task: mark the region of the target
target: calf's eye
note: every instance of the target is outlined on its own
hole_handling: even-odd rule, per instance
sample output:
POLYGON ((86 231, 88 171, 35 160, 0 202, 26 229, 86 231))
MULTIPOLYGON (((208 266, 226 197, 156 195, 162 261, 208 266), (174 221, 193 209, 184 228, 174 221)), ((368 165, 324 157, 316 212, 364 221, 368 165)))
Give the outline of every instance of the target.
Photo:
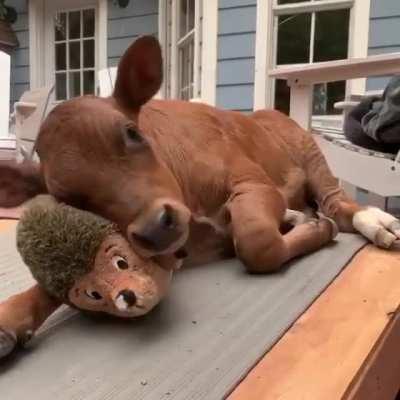
POLYGON ((120 270, 125 270, 129 268, 129 264, 127 262, 123 257, 119 256, 114 256, 112 259, 113 266, 120 270))
POLYGON ((134 127, 127 127, 126 132, 127 135, 129 139, 137 143, 141 143, 144 141, 143 138, 134 127))

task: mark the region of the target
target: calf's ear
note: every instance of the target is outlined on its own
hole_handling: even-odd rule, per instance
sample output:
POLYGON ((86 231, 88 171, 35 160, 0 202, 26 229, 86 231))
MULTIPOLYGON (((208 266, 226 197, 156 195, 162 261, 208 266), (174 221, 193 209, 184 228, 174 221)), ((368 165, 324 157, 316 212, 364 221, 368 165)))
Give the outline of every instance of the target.
POLYGON ((0 207, 15 207, 20 205, 31 198, 39 194, 47 192, 46 186, 40 170, 40 164, 28 161, 20 163, 13 161, 2 161, 0 164, 0 207))
POLYGON ((119 63, 113 96, 122 106, 132 109, 137 109, 149 100, 153 96, 157 93, 161 86, 163 77, 162 68, 163 65, 161 48, 157 39, 152 36, 144 36, 139 38, 126 50, 119 63))

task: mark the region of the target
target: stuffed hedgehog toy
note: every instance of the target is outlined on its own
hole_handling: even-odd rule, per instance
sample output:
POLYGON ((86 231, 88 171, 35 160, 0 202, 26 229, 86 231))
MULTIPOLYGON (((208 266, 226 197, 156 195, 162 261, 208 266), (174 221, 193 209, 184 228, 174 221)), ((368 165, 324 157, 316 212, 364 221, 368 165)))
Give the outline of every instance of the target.
POLYGON ((30 202, 17 227, 17 247, 25 263, 38 283, 50 296, 59 301, 83 310, 102 312, 122 317, 135 317, 145 314, 158 304, 168 290, 173 270, 177 268, 180 261, 175 258, 167 261, 176 265, 161 268, 157 261, 149 259, 145 260, 135 254, 125 239, 114 224, 92 213, 80 210, 58 202, 50 195, 40 195, 30 202))

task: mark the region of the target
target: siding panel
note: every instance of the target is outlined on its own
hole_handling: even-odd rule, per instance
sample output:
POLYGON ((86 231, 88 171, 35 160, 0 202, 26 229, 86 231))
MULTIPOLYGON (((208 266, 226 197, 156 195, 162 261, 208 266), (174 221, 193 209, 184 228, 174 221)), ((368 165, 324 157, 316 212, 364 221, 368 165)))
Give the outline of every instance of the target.
POLYGON ((371 0, 371 9, 370 14, 372 18, 391 17, 396 16, 400 16, 400 0, 371 0))
POLYGON ((234 110, 243 111, 247 112, 253 110, 253 106, 254 84, 248 84, 245 85, 219 86, 217 92, 217 104, 223 104, 223 108, 234 110))
POLYGON ((126 8, 120 8, 113 2, 109 2, 108 15, 108 39, 107 48, 108 66, 114 66, 118 64, 119 59, 130 44, 140 35, 149 34, 158 35, 158 0, 131 0, 126 8))
MULTIPOLYGON (((373 55, 400 51, 400 0, 371 0, 371 4, 369 42, 369 47, 368 54, 373 55)), ((367 90, 377 90, 384 89, 390 77, 374 77, 367 80, 367 90)))
POLYGON ((219 62, 218 74, 217 79, 219 85, 251 84, 254 83, 254 58, 245 58, 247 59, 242 59, 224 60, 219 62))
POLYGON ((370 27, 369 48, 378 48, 387 46, 400 45, 400 16, 395 18, 386 18, 372 19, 370 22, 370 27))
POLYGON ((253 58, 255 54, 255 33, 246 33, 242 34, 223 36, 219 36, 218 47, 218 56, 220 60, 238 58, 253 58))
POLYGON ((14 50, 11 56, 11 89, 10 98, 11 106, 16 101, 18 101, 24 91, 29 90, 30 71, 29 66, 29 34, 28 7, 27 0, 14 0, 8 2, 9 5, 15 8, 18 13, 17 21, 13 24, 13 28, 19 41, 19 47, 14 50))
POLYGON ((218 19, 218 32, 217 97, 216 102, 219 107, 247 112, 251 111, 253 107, 254 89, 255 40, 256 18, 257 9, 255 0, 219 0, 218 19))
POLYGON ((237 34, 243 32, 255 32, 256 26, 256 6, 251 6, 243 8, 219 9, 218 23, 219 25, 219 34, 222 35, 233 34, 237 34))
POLYGON ((257 0, 220 0, 219 5, 219 9, 226 8, 241 7, 250 5, 254 5, 255 6, 257 4, 257 0))

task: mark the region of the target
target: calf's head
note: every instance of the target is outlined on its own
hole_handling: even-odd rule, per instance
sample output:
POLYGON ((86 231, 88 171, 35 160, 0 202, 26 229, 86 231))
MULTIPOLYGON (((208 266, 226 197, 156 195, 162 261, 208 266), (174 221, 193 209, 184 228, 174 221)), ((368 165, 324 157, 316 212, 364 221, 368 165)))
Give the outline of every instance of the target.
POLYGON ((50 113, 42 125, 37 142, 37 150, 41 163, 41 174, 48 192, 65 203, 94 212, 116 223, 138 253, 144 256, 176 252, 187 239, 190 213, 183 203, 182 193, 174 175, 159 156, 153 136, 139 128, 139 119, 141 108, 159 89, 162 82, 162 59, 160 45, 154 37, 142 37, 132 44, 120 61, 113 96, 109 98, 101 98, 93 96, 84 96, 61 103, 50 113))

